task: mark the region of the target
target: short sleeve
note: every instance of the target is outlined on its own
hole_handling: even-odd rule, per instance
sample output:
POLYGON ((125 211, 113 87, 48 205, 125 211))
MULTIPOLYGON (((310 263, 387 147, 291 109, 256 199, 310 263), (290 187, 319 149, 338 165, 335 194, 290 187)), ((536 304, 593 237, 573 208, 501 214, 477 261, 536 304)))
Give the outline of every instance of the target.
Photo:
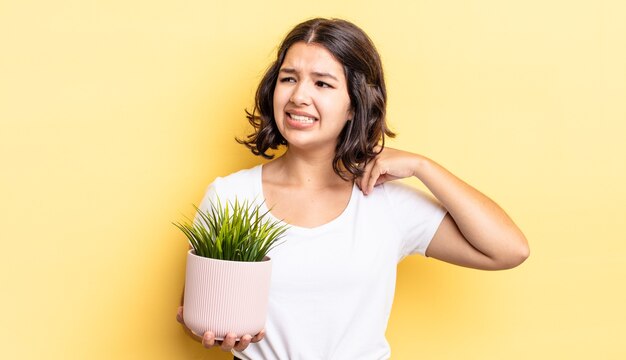
MULTIPOLYGON (((198 206, 199 210, 205 212, 211 208, 212 204, 213 204, 217 201, 218 197, 215 182, 213 182, 208 186, 202 199, 202 200, 198 206)), ((196 220, 197 218, 197 213, 196 215, 196 220)))
POLYGON ((198 224, 200 221, 199 211, 204 213, 211 209, 214 204, 219 204, 218 201, 222 201, 221 199, 222 195, 218 195, 218 184, 222 178, 217 177, 207 188, 200 203, 197 207, 198 207, 198 212, 196 212, 194 219, 194 223, 198 224))
MULTIPOLYGON (((236 173, 231 174, 225 177, 216 177, 212 183, 207 188, 201 202, 198 206, 199 210, 203 212, 210 210, 213 205, 220 207, 224 207, 237 201, 255 201, 259 198, 258 193, 257 186, 260 182, 260 166, 255 168, 242 170, 236 173)), ((197 213, 194 221, 198 221, 198 215, 197 213)))
POLYGON ((431 196, 419 190, 405 184, 397 182, 388 182, 383 185, 388 199, 395 224, 401 238, 399 253, 399 259, 415 253, 425 255, 426 250, 443 219, 447 211, 438 201, 431 196))

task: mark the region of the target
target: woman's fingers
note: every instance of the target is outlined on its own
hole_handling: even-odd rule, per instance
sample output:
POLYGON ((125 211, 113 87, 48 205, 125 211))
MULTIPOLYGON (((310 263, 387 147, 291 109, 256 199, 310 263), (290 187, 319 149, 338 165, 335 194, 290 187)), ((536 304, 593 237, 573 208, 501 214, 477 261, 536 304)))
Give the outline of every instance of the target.
POLYGON ((227 333, 227 334, 222 342, 221 346, 220 346, 223 351, 228 351, 232 350, 235 345, 236 341, 236 334, 234 333, 227 333))
POLYGON ((264 338, 265 334, 265 329, 263 329, 251 339, 251 342, 254 343, 261 341, 264 338))
POLYGON ((263 339, 265 333, 263 329, 260 333, 253 337, 251 335, 247 334, 241 337, 239 341, 236 340, 236 333, 228 333, 222 341, 216 340, 213 332, 209 331, 205 332, 202 338, 198 338, 201 342, 204 347, 208 349, 214 346, 220 346, 221 350, 225 351, 229 351, 233 350, 242 351, 248 347, 250 343, 254 343, 259 341, 263 339))
POLYGON ((183 306, 179 306, 178 309, 176 317, 176 319, 179 323, 184 324, 183 313, 183 306))
POLYGON ((246 349, 250 343, 252 339, 252 336, 250 335, 245 335, 241 337, 239 342, 237 342, 233 348, 234 349, 238 351, 242 351, 246 349))
POLYGON ((377 182, 380 176, 385 174, 384 173, 380 166, 379 161, 375 161, 375 163, 370 172, 370 174, 368 180, 368 186, 366 189, 366 195, 370 194, 373 190, 374 186, 377 185, 377 182))
POLYGON ((390 148, 386 148, 366 164, 363 176, 357 180, 361 191, 366 195, 370 194, 375 186, 393 180, 414 176, 415 170, 419 164, 420 159, 418 155, 390 148))
POLYGON ((361 191, 366 195, 370 193, 377 181, 380 174, 376 171, 378 163, 384 151, 389 148, 382 149, 380 145, 374 146, 374 151, 380 153, 368 162, 365 167, 364 172, 361 178, 359 179, 361 191))
POLYGON ((215 337, 213 332, 209 331, 208 331, 206 332, 205 332, 202 338, 202 345, 206 348, 210 348, 214 346, 215 344, 215 337))
POLYGON ((366 165, 364 173, 361 179, 361 191, 366 195, 370 194, 375 186, 383 182, 387 180, 380 177, 382 174, 383 178, 387 171, 382 169, 381 160, 379 157, 376 157, 366 165))
MULTIPOLYGON (((247 334, 241 337, 240 341, 236 341, 236 333, 228 333, 222 341, 216 340, 213 332, 209 331, 205 332, 201 338, 188 329, 188 333, 197 340, 201 342, 203 346, 207 349, 217 345, 224 351, 230 351, 234 349, 238 351, 242 351, 246 349, 250 343, 254 343, 258 342, 264 338, 265 331, 263 330, 253 337, 251 335, 247 334)), ((179 306, 176 318, 179 322, 184 325, 183 312, 183 306, 179 306)))
POLYGON ((359 186, 362 192, 367 195, 369 192, 369 186, 371 175, 375 165, 378 158, 375 158, 365 165, 364 172, 362 176, 359 180, 360 182, 360 186, 359 186))

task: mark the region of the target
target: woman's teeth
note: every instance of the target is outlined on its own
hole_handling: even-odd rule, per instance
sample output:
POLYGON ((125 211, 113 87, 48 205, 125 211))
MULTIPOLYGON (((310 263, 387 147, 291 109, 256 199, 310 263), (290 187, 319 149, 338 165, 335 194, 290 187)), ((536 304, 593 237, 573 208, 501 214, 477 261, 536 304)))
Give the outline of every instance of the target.
POLYGON ((301 123, 308 124, 312 123, 316 120, 314 118, 303 116, 296 115, 294 114, 290 114, 290 116, 292 119, 301 123))

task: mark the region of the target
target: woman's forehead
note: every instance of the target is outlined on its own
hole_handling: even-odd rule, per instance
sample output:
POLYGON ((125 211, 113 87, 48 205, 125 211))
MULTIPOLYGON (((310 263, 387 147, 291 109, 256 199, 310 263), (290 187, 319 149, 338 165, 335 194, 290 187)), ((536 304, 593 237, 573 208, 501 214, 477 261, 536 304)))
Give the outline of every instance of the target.
POLYGON ((333 75, 337 77, 343 76, 343 66, 333 55, 327 48, 320 44, 314 43, 297 42, 288 49, 280 70, 287 69, 298 72, 305 72, 324 73, 333 75))

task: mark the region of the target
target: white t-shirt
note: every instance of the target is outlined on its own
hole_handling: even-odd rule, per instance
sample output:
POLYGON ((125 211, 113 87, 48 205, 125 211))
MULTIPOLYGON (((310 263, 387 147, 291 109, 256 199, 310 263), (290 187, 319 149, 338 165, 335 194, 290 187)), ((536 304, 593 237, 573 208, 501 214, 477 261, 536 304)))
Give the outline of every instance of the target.
MULTIPOLYGON (((335 359, 350 360, 389 359, 390 349, 385 334, 394 296, 397 264, 403 257, 415 253, 424 254, 446 212, 444 208, 431 197, 401 183, 389 182, 376 187, 367 197, 354 185, 349 203, 341 215, 325 224, 314 228, 291 226, 280 244, 269 253, 273 265, 265 340, 250 345, 243 353, 232 351, 238 358, 255 360, 289 359, 294 360, 306 359, 325 360, 335 359)), ((264 202, 260 165, 215 180, 209 187, 200 206, 204 211, 218 195, 222 203, 236 199, 264 202)))

